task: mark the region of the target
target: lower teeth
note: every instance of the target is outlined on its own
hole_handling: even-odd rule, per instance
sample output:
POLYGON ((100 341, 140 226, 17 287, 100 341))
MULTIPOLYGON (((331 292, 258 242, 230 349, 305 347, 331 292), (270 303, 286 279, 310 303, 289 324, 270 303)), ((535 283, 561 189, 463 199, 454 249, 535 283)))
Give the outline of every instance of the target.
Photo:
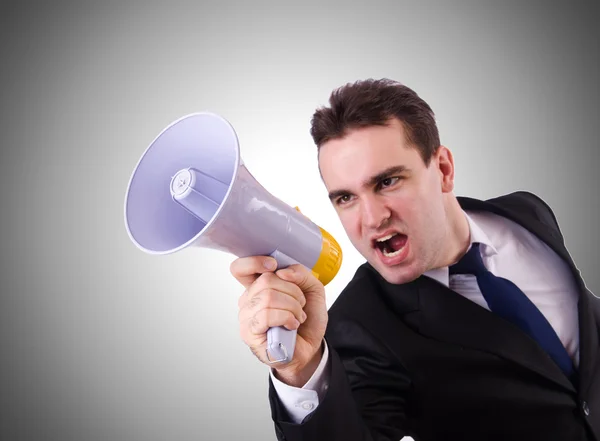
POLYGON ((393 252, 388 252, 385 250, 383 250, 383 255, 387 257, 392 257, 396 256, 400 254, 404 247, 401 248, 393 252))

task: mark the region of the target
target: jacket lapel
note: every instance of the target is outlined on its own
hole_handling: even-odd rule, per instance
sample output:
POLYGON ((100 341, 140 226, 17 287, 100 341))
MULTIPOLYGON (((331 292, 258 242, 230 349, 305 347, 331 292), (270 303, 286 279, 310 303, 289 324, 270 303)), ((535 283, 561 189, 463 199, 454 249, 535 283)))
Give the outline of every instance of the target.
POLYGON ((384 295, 389 306, 400 316, 411 315, 410 324, 413 329, 420 334, 436 340, 496 355, 527 368, 564 387, 573 393, 576 389, 570 381, 536 342, 514 325, 464 297, 433 279, 423 276, 411 282, 398 285, 387 282, 368 264, 364 265, 370 270, 384 295))
POLYGON ((421 307, 422 320, 420 329, 421 333, 435 339, 493 354, 518 364, 541 375, 573 392, 575 388, 571 382, 536 342, 516 326, 432 279, 422 276, 417 281, 418 296, 421 307))

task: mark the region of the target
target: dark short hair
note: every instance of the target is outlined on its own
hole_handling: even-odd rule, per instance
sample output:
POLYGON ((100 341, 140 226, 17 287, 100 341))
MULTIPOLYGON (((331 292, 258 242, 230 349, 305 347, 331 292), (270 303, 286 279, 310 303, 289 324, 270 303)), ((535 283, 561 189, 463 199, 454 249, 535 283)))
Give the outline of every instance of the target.
POLYGON ((428 104, 422 99, 410 88, 398 82, 386 78, 378 80, 370 79, 349 83, 334 90, 329 97, 330 107, 319 107, 312 116, 310 133, 318 149, 329 140, 341 138, 347 134, 349 130, 376 125, 387 125, 391 119, 396 118, 403 124, 409 145, 414 146, 419 152, 425 164, 429 164, 431 157, 440 145, 439 135, 434 113, 428 104))

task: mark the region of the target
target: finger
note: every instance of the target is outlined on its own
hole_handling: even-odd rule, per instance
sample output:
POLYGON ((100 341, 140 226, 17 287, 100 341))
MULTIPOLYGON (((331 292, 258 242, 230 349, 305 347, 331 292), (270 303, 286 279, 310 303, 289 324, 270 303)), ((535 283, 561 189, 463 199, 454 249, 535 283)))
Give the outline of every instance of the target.
POLYGON ((265 334, 270 328, 275 327, 282 326, 289 330, 297 329, 300 325, 299 321, 294 316, 290 311, 277 309, 264 309, 249 317, 246 323, 246 327, 250 334, 257 335, 265 334))
POLYGON ((291 282, 300 288, 304 293, 315 292, 324 292, 323 284, 319 280, 314 274, 313 272, 304 266, 299 264, 295 264, 283 269, 276 271, 276 275, 283 280, 291 282))
POLYGON ((277 264, 275 259, 269 256, 251 256, 247 257, 238 258, 231 263, 230 268, 231 273, 247 290, 253 282, 263 273, 276 270, 277 264))
POLYGON ((241 311, 239 319, 244 320, 247 316, 254 315, 264 309, 270 309, 290 311, 299 322, 303 324, 306 319, 306 314, 303 310, 301 304, 293 297, 274 290, 266 289, 250 299, 248 301, 245 306, 241 311))
POLYGON ((274 290, 290 296, 298 302, 299 302, 302 308, 306 305, 306 299, 301 288, 293 282, 284 280, 279 277, 274 273, 264 273, 258 277, 256 281, 252 284, 248 291, 248 299, 251 299, 265 290, 274 290))

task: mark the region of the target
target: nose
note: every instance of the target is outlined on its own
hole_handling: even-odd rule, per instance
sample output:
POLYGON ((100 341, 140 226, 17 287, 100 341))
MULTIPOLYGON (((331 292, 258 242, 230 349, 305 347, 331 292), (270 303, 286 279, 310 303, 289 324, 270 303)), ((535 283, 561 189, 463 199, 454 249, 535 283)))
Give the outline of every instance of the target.
POLYGON ((362 218, 364 226, 370 229, 378 229, 391 217, 391 210, 386 205, 383 200, 375 196, 370 196, 365 198, 364 198, 361 204, 362 218))

